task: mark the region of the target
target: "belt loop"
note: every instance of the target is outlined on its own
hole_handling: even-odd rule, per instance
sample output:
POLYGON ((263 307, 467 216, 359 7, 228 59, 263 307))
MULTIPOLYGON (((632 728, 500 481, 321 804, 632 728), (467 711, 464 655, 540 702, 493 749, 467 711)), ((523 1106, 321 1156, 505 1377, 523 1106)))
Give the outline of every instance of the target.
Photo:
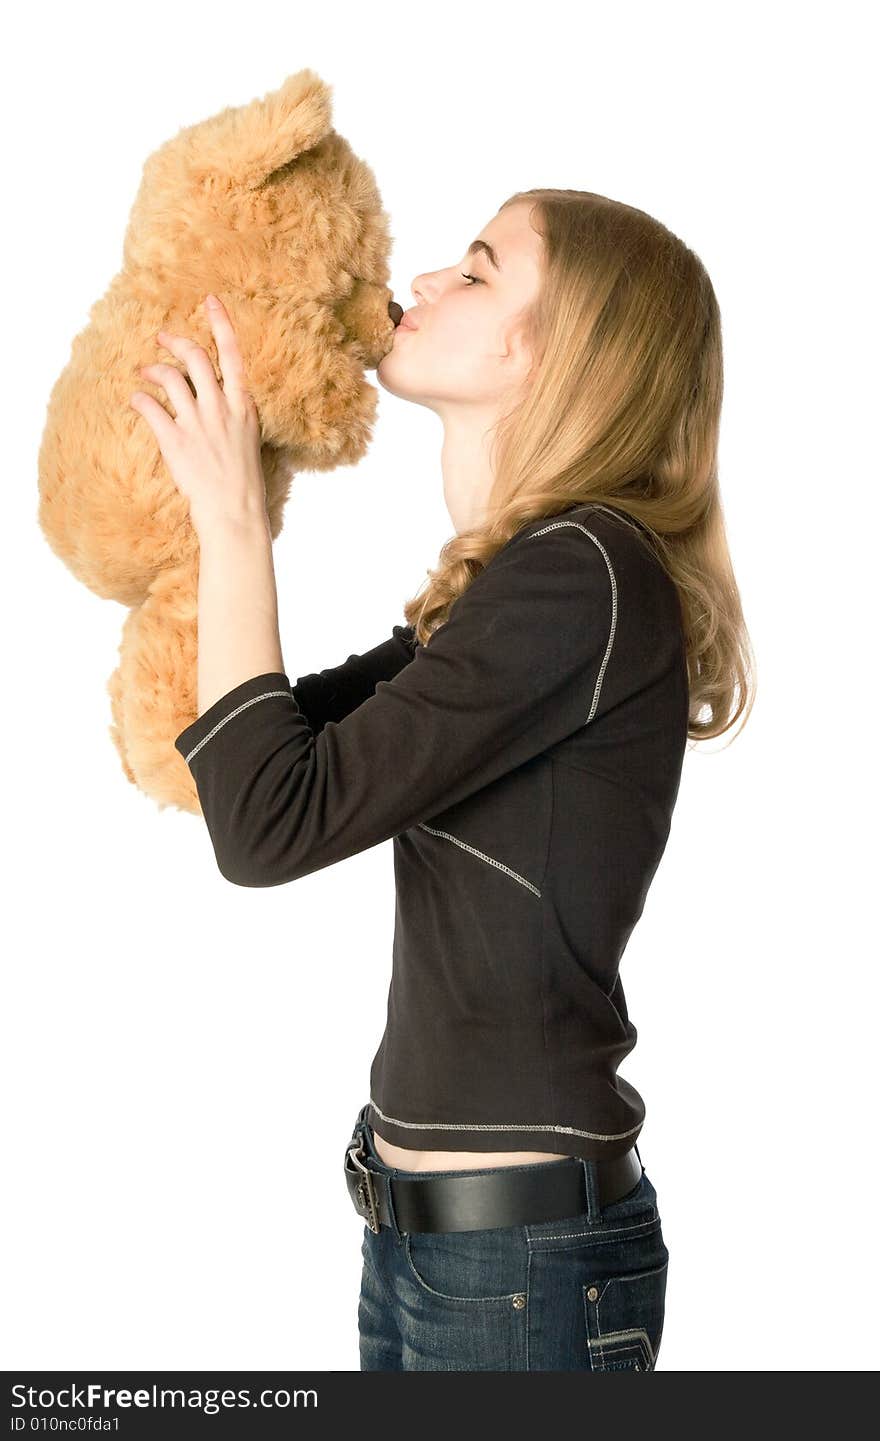
POLYGON ((588 1158, 581 1158, 584 1171, 586 1198, 586 1212, 589 1222, 600 1222, 602 1209, 600 1200, 598 1175, 595 1160, 588 1158))

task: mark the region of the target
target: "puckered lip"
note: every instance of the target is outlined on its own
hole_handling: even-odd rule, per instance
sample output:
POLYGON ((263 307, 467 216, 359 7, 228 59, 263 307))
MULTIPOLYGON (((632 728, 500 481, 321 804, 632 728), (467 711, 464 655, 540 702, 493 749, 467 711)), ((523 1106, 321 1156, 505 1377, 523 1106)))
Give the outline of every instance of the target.
POLYGON ((413 311, 403 313, 397 328, 417 329, 418 325, 413 316, 413 311))

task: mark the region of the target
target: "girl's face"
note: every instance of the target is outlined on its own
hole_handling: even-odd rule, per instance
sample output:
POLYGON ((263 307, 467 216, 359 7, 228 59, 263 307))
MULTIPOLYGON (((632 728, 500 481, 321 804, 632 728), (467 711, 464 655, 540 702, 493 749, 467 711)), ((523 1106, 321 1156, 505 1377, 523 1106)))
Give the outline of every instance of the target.
POLYGON ((416 303, 403 317, 417 328, 397 325, 390 350, 379 363, 376 374, 380 384, 394 394, 432 409, 445 420, 468 408, 492 420, 503 404, 514 398, 527 377, 532 358, 521 332, 520 312, 539 292, 542 270, 542 240, 529 222, 531 204, 518 202, 499 211, 455 265, 416 276, 411 287, 416 303))

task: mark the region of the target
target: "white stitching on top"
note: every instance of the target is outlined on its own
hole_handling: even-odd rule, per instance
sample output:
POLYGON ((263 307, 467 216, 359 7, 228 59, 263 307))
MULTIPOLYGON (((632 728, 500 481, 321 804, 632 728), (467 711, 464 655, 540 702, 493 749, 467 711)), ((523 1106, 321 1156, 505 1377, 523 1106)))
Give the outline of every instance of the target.
POLYGON ((593 510, 598 509, 628 525, 636 534, 642 537, 643 533, 641 528, 629 514, 615 507, 610 507, 599 502, 589 503, 588 508, 593 510))
POLYGON ((386 1115, 370 1096, 370 1104, 378 1115, 390 1123, 406 1129, 422 1130, 467 1131, 502 1131, 552 1133, 566 1135, 573 1135, 595 1140, 606 1141, 624 1139, 640 1130, 641 1122, 621 1133, 602 1134, 557 1124, 511 1123, 486 1124, 482 1123, 457 1123, 453 1124, 408 1122, 386 1115))
POLYGON ((612 565, 606 549, 596 535, 579 522, 564 519, 553 521, 536 532, 528 538, 536 538, 551 530, 565 526, 577 528, 590 538, 600 550, 605 560, 610 579, 612 592, 612 616, 608 643, 597 679, 591 708, 585 724, 591 721, 596 711, 605 670, 609 660, 613 644, 617 617, 617 585, 612 565))
POLYGON ((446 838, 478 858, 499 869, 521 884, 540 898, 541 893, 538 888, 507 866, 447 832, 433 827, 425 823, 418 823, 419 827, 433 835, 446 838))
POLYGON ((219 729, 235 716, 245 709, 258 702, 274 696, 284 696, 291 700, 295 699, 290 690, 279 689, 265 692, 244 702, 234 709, 220 720, 185 757, 185 761, 189 763, 193 756, 216 734, 219 729))

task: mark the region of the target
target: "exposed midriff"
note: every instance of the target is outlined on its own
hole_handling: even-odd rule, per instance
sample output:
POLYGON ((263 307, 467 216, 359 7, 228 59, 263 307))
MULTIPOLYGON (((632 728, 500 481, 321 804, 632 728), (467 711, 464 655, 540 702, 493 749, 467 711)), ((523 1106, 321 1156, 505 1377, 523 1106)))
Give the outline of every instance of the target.
POLYGON ((568 1159, 556 1153, 524 1152, 500 1152, 482 1153, 467 1151, 422 1151, 399 1147, 387 1141, 373 1127, 373 1137, 377 1153, 387 1166, 415 1172, 445 1170, 482 1169, 568 1159))

